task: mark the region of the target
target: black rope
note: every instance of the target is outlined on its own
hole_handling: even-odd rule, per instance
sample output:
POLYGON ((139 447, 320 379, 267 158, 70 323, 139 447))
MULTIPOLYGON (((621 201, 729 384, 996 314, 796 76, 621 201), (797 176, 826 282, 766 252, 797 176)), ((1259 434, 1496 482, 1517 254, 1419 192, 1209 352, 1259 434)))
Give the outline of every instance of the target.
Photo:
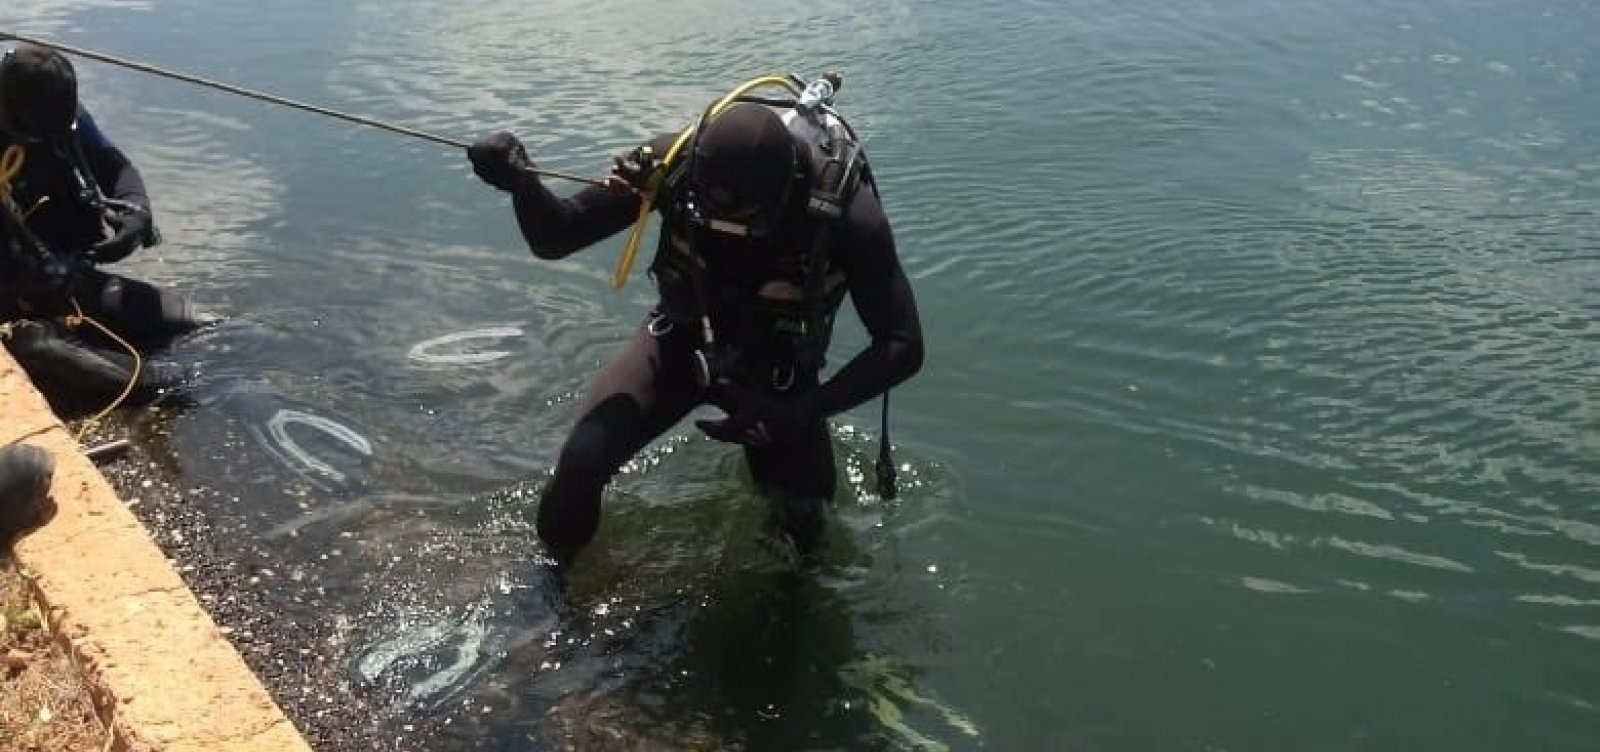
MULTIPOLYGON (((256 100, 293 108, 440 144, 465 149, 470 146, 466 142, 379 120, 306 103, 238 86, 82 48, 0 30, 0 39, 7 39, 54 49, 59 51, 142 72, 212 88, 256 100)), ((606 185, 603 181, 550 170, 534 169, 536 174, 599 186, 606 185)))

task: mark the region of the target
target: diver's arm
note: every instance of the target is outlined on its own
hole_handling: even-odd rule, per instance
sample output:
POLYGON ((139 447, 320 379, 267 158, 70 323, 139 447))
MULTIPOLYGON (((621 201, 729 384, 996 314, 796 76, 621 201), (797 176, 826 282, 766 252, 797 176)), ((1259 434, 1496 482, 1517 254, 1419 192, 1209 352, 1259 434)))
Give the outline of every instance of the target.
POLYGON ((857 233, 853 241, 839 249, 839 261, 846 274, 851 300, 872 342, 808 396, 806 408, 813 416, 828 417, 856 406, 908 379, 921 368, 924 356, 920 318, 912 289, 897 256, 892 232, 876 196, 866 189, 859 192, 850 214, 857 233))
MULTIPOLYGON (((557 197, 533 174, 521 181, 512 192, 514 209, 522 235, 535 255, 547 259, 562 258, 620 231, 638 219, 642 197, 619 187, 588 186, 567 199, 557 197)), ((677 134, 667 133, 656 136, 648 145, 658 154, 665 154, 677 134)))
POLYGON ((102 192, 108 197, 133 204, 145 210, 150 211, 150 201, 142 176, 129 158, 106 137, 86 110, 79 108, 76 137, 89 169, 102 192))
POLYGON ((541 259, 560 259, 609 236, 628 226, 637 216, 640 200, 637 195, 613 189, 591 186, 568 198, 557 197, 536 177, 521 184, 512 192, 514 209, 520 231, 532 252, 541 259))
POLYGON ((160 242, 155 230, 149 199, 142 177, 129 158, 103 134, 87 111, 80 106, 76 123, 73 148, 78 150, 85 168, 89 171, 99 190, 109 200, 102 217, 111 230, 109 236, 103 238, 84 251, 85 257, 94 264, 107 264, 122 260, 141 247, 147 247, 160 242))

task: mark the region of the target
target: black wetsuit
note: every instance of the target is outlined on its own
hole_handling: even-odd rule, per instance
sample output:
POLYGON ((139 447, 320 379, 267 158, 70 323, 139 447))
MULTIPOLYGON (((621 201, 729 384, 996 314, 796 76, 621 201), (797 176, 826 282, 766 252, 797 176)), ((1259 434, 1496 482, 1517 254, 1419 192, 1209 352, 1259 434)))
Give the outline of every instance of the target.
MULTIPOLYGON (((805 425, 766 444, 744 448, 755 481, 775 492, 780 516, 803 548, 821 531, 811 513, 834 496, 836 471, 825 419, 879 395, 919 370, 923 355, 921 327, 912 289, 901 267, 889 223, 874 187, 858 189, 844 219, 829 229, 827 251, 872 342, 819 385, 820 359, 775 378, 768 365, 784 365, 763 331, 749 331, 749 320, 737 306, 720 307, 718 289, 707 295, 718 340, 760 355, 761 367, 743 369, 742 385, 772 398, 805 402, 805 425)), ((717 404, 732 414, 737 408, 696 383, 694 353, 702 344, 698 324, 672 315, 665 304, 660 306, 600 372, 579 405, 577 422, 565 443, 538 512, 539 536, 560 551, 585 544, 597 529, 603 487, 629 458, 702 404, 717 404)), ((511 192, 519 226, 534 255, 557 260, 629 227, 637 217, 641 199, 634 194, 592 186, 569 198, 559 198, 535 180, 511 192)), ((764 241, 701 234, 695 250, 705 260, 705 286, 739 292, 771 276, 775 265, 789 262, 814 229, 804 212, 802 191, 764 241)), ((664 194, 657 199, 666 239, 688 233, 670 210, 676 197, 664 194)), ((668 297, 660 275, 662 255, 673 251, 664 241, 653 268, 659 289, 668 297)), ((652 143, 656 154, 666 154, 672 136, 663 136, 652 143)))
MULTIPOLYGON (((75 129, 62 142, 15 141, 0 130, 0 152, 15 142, 25 149, 22 170, 11 182, 11 198, 27 214, 26 228, 72 272, 65 290, 46 283, 7 222, 0 225, 0 321, 14 324, 4 343, 58 412, 69 413, 104 405, 119 394, 133 377, 133 360, 123 347, 87 323, 71 330, 63 324, 63 315, 81 311, 142 351, 164 345, 174 337, 197 328, 203 320, 183 298, 149 284, 99 270, 83 259, 84 251, 107 236, 101 209, 86 194, 77 176, 86 170, 104 196, 149 210, 149 202, 141 176, 126 155, 103 135, 88 112, 80 108, 75 129)), ((148 400, 176 376, 171 369, 144 366, 130 399, 148 400)))

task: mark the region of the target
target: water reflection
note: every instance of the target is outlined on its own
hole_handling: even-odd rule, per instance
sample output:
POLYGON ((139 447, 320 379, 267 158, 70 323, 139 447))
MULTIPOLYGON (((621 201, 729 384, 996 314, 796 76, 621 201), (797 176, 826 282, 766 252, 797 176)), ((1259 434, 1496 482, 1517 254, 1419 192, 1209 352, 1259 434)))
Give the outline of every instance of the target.
POLYGON ((558 630, 561 584, 552 560, 535 558, 525 569, 529 575, 520 581, 502 573, 486 584, 484 595, 466 605, 423 611, 393 624, 379 627, 380 636, 359 648, 353 658, 355 675, 363 681, 395 697, 396 710, 407 715, 436 713, 466 691, 478 688, 480 678, 497 667, 508 655, 531 648, 536 650, 558 630))
POLYGON ((841 592, 861 583, 814 577, 746 562, 725 562, 718 580, 647 595, 574 597, 558 627, 543 640, 512 648, 503 666, 483 677, 479 691, 461 702, 461 713, 442 732, 445 748, 466 748, 492 737, 512 749, 531 741, 540 749, 631 750, 649 749, 750 750, 945 748, 938 735, 978 733, 964 717, 921 694, 913 671, 890 654, 872 654, 857 638, 852 604, 841 592))
POLYGON ((220 430, 241 432, 281 467, 324 492, 348 495, 360 492, 378 449, 354 417, 340 415, 335 409, 293 396, 272 378, 276 370, 266 359, 283 348, 294 349, 293 338, 260 323, 239 319, 221 323, 174 344, 161 358, 180 361, 195 375, 176 398, 203 410, 193 416, 198 419, 221 418, 226 424, 220 430))
POLYGON ((408 352, 408 357, 415 362, 432 365, 470 365, 493 362, 511 356, 512 352, 504 350, 473 350, 461 344, 481 340, 490 341, 525 337, 524 329, 514 324, 504 324, 456 332, 429 339, 412 346, 408 352), (460 348, 462 352, 439 352, 437 351, 460 348))
MULTIPOLYGON (((848 508, 833 525, 823 561, 801 569, 743 474, 736 453, 707 441, 671 440, 645 453, 608 496, 600 536, 571 568, 560 574, 533 535, 529 519, 541 484, 529 481, 478 496, 384 496, 353 500, 317 512, 273 532, 300 550, 339 549, 342 568, 324 573, 325 585, 360 595, 361 615, 349 646, 349 671, 370 690, 387 699, 393 715, 383 722, 434 751, 498 746, 509 749, 942 749, 950 738, 977 734, 976 726, 925 688, 898 646, 857 634, 861 621, 913 628, 921 619, 912 604, 894 599, 872 554, 876 532, 851 530, 883 510, 848 508), (668 488, 659 484, 661 472, 678 480, 668 488)), ((849 445, 840 454, 869 456, 868 446, 849 445)))

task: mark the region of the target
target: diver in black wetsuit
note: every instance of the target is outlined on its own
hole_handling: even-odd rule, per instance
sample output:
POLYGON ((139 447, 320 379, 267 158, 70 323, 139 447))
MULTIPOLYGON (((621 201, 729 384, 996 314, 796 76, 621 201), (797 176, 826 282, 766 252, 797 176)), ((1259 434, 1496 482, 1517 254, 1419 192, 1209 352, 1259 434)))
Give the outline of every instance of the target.
POLYGON ((889 390, 918 371, 924 358, 921 325, 912 289, 897 257, 893 236, 875 184, 847 129, 828 107, 804 112, 794 103, 731 97, 682 134, 666 134, 618 159, 611 188, 591 187, 561 199, 542 184, 521 142, 507 131, 483 138, 468 150, 475 173, 486 182, 510 194, 521 232, 536 257, 562 259, 643 219, 641 208, 651 197, 664 222, 651 270, 661 299, 628 344, 604 366, 584 397, 538 509, 537 532, 558 554, 569 555, 591 539, 598 526, 602 489, 623 463, 701 404, 717 405, 727 417, 696 422, 713 439, 742 444, 754 479, 773 493, 777 517, 802 553, 816 549, 824 528, 826 506, 835 493, 836 473, 826 419, 889 390), (826 381, 819 379, 835 313, 847 294, 872 341, 826 381), (810 126, 795 118, 816 115, 810 126))
MULTIPOLYGON (((0 337, 58 413, 67 414, 109 403, 134 379, 134 360, 122 346, 87 323, 73 329, 64 323, 65 316, 82 314, 106 327, 140 351, 158 347, 201 325, 202 319, 184 299, 143 282, 100 271, 96 265, 113 263, 159 241, 143 180, 127 156, 107 139, 78 100, 76 72, 62 54, 42 46, 22 45, 0 59, 0 325, 0 337)), ((129 399, 144 402, 181 377, 174 366, 144 364, 129 399)))

